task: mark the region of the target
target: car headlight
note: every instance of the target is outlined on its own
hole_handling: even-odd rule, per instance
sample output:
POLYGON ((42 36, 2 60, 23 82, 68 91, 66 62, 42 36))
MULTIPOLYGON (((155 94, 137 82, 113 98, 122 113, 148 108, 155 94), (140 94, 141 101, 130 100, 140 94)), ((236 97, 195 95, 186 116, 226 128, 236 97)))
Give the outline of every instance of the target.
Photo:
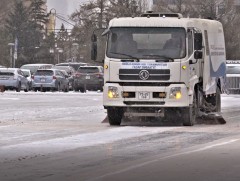
POLYGON ((180 87, 173 87, 175 88, 171 88, 169 96, 170 99, 181 99, 182 96, 181 89, 180 87))
POLYGON ((118 88, 117 87, 109 86, 108 89, 108 97, 111 98, 118 98, 119 96, 118 88))

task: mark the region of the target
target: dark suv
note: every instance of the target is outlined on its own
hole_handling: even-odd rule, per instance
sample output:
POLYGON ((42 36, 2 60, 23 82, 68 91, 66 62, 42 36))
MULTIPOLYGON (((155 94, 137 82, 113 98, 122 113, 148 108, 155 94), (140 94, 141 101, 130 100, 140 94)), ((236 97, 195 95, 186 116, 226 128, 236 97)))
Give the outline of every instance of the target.
POLYGON ((103 86, 104 82, 103 75, 103 67, 101 66, 80 66, 77 71, 74 77, 74 90, 77 91, 86 92, 86 90, 98 90, 103 91, 103 86))

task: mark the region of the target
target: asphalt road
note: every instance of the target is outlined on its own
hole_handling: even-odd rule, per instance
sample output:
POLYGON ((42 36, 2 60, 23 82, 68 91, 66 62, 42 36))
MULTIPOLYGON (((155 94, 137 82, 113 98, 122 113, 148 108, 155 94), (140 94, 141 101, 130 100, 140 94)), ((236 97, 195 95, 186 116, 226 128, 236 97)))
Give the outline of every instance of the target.
POLYGON ((137 180, 141 181, 150 180, 157 180, 170 181, 174 180, 225 181, 240 181, 240 155, 239 151, 240 145, 240 95, 222 95, 222 113, 227 122, 224 126, 213 120, 200 120, 200 124, 190 127, 184 127, 166 122, 158 122, 154 120, 143 121, 136 120, 132 122, 125 121, 121 127, 112 127, 101 121, 107 116, 102 106, 102 93, 90 92, 85 94, 79 93, 24 93, 6 92, 0 94, 0 181, 30 181, 34 180, 47 181, 55 181, 116 180, 137 180))

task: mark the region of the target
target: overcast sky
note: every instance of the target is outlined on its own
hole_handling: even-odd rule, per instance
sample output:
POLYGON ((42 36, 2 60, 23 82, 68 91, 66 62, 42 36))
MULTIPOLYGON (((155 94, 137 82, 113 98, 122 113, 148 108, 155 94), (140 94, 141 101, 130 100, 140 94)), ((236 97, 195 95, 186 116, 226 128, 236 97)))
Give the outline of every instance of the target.
MULTIPOLYGON (((75 11, 77 9, 79 9, 79 5, 89 1, 90 0, 47 0, 48 11, 49 11, 53 8, 56 9, 57 14, 58 14, 65 17, 66 20, 68 20, 69 15, 75 11)), ((65 27, 70 29, 74 26, 72 26, 58 19, 57 20, 56 30, 60 28, 62 23, 64 23, 65 27)), ((151 0, 149 0, 150 5, 151 4, 151 0)))
MULTIPOLYGON (((48 11, 49 11, 53 8, 56 9, 57 14, 65 17, 65 19, 68 19, 68 16, 72 13, 77 9, 79 9, 79 5, 83 3, 89 1, 87 0, 47 0, 48 11)), ((72 26, 64 22, 57 19, 57 22, 56 29, 60 28, 61 24, 64 23, 65 27, 68 28, 72 28, 72 26)))

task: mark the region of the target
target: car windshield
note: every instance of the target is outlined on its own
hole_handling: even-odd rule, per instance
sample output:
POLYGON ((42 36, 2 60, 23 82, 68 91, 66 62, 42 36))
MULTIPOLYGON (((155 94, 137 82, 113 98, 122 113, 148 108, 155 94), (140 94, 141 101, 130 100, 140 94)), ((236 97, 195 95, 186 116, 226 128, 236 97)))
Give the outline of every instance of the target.
POLYGON ((99 71, 97 67, 80 67, 78 70, 79 73, 99 73, 99 71))
POLYGON ((65 71, 69 70, 69 67, 67 66, 54 66, 53 69, 63 70, 67 70, 65 71))
POLYGON ((53 74, 54 74, 52 70, 38 70, 35 74, 35 76, 53 76, 53 74))
POLYGON ((24 65, 20 68, 23 69, 27 69, 31 71, 31 73, 35 73, 39 68, 39 66, 32 66, 28 65, 24 65))
POLYGON ((107 56, 111 58, 118 58, 123 59, 121 58, 152 59, 167 59, 178 59, 186 57, 186 33, 184 28, 155 28, 157 27, 151 28, 150 27, 144 28, 131 28, 111 28, 108 39, 107 56))
POLYGON ((58 66, 69 66, 73 67, 75 71, 78 70, 79 67, 82 66, 86 65, 86 63, 62 63, 60 64, 55 65, 58 66))
POLYGON ((26 76, 30 76, 30 72, 28 71, 22 70, 22 71, 25 77, 26 76))
POLYGON ((227 66, 227 69, 226 74, 240 74, 240 66, 227 66))

